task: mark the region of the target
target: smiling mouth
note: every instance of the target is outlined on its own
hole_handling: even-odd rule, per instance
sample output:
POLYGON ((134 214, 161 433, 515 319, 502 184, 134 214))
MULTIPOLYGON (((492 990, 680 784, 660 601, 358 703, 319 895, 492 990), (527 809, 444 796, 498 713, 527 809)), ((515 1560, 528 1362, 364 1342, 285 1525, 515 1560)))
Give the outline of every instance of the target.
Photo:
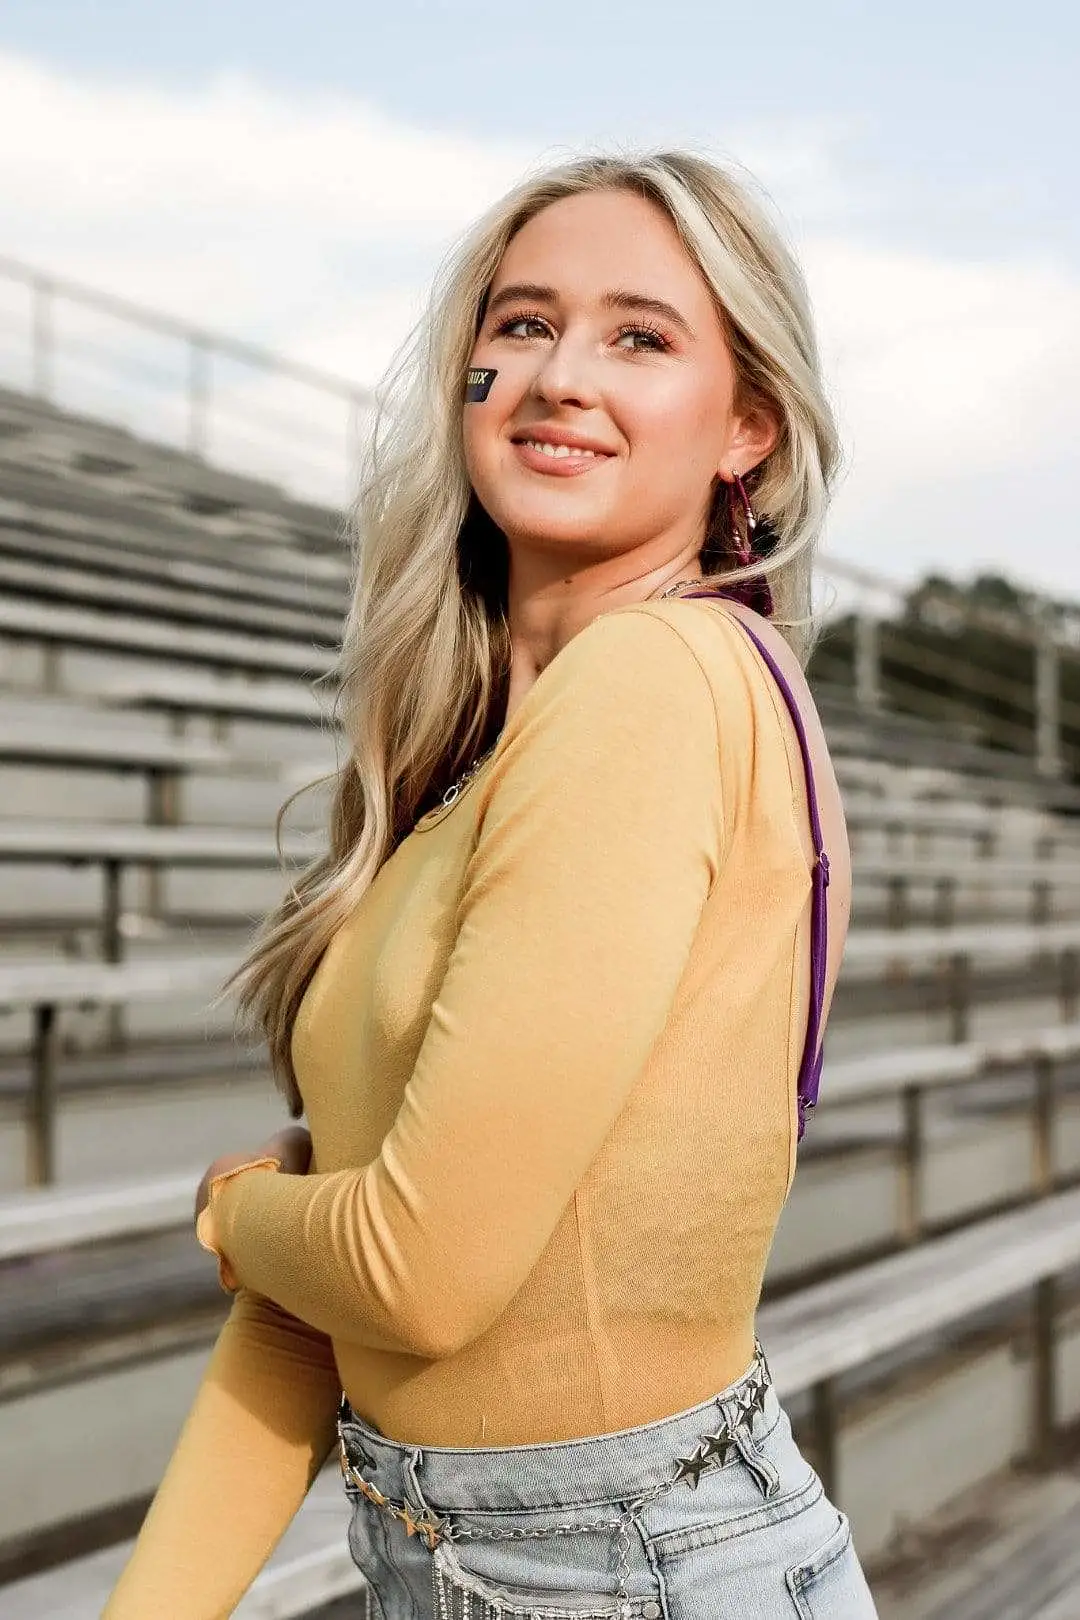
POLYGON ((522 437, 512 441, 518 450, 527 452, 530 457, 539 458, 556 466, 569 464, 598 463, 612 459, 612 453, 590 447, 522 437))

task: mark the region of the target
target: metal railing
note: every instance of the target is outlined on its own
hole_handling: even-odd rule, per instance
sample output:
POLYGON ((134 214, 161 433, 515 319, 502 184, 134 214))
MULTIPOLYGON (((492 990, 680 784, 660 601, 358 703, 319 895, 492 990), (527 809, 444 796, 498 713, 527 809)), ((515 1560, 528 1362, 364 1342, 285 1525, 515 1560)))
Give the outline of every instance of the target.
POLYGON ((224 468, 270 477, 293 493, 336 506, 351 494, 372 402, 371 392, 350 380, 282 356, 258 345, 223 335, 0 255, 0 379, 60 408, 87 412, 224 468))
POLYGON ((964 729, 974 744, 1030 758, 1034 773, 1043 778, 1080 780, 1080 610, 1061 611, 1049 603, 1038 603, 1029 614, 930 599, 914 608, 907 592, 895 583, 837 558, 824 558, 821 575, 837 589, 843 603, 826 614, 828 621, 810 670, 815 681, 850 695, 864 718, 887 711, 964 729))

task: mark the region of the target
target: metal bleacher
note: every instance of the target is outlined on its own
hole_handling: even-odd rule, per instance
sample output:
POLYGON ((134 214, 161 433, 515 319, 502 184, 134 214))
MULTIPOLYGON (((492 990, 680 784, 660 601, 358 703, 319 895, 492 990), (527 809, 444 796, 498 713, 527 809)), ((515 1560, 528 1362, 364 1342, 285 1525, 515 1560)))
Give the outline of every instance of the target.
MULTIPOLYGON (((258 1054, 237 1053, 225 1020, 203 1016, 256 918, 281 892, 273 813, 294 787, 332 769, 341 750, 326 684, 349 577, 337 513, 10 391, 0 390, 0 776, 0 1122, 0 1455, 0 1614, 85 1620, 99 1611, 164 1462, 226 1307, 210 1263, 189 1234, 197 1176, 228 1139, 255 1140, 283 1114, 258 1054), (63 1426, 77 1406, 97 1467, 63 1470, 63 1426)), ((1080 844, 1069 791, 979 743, 828 691, 822 704, 847 798, 856 874, 854 922, 833 1012, 822 1099, 770 1263, 760 1327, 779 1387, 811 1456, 845 1507, 875 1583, 902 1531, 1026 1458, 1052 1468, 1061 1436, 1080 1414, 1080 1340, 1074 1319, 1080 1248, 1080 844), (965 1428, 990 1402, 1001 1420, 965 1428)), ((361 1590, 344 1538, 345 1505, 331 1465, 238 1614, 305 1616, 361 1590)), ((1064 1620, 1075 1515, 1052 1524, 1058 1576, 1016 1584, 1023 1620, 1064 1620)), ((948 1612, 972 1620, 1002 1613, 1002 1570, 974 1561, 948 1612)), ((318 800, 289 819, 281 851, 287 866, 318 854, 323 836, 318 800)), ((910 1597, 893 1609, 882 1577, 882 1613, 918 1620, 910 1597)))

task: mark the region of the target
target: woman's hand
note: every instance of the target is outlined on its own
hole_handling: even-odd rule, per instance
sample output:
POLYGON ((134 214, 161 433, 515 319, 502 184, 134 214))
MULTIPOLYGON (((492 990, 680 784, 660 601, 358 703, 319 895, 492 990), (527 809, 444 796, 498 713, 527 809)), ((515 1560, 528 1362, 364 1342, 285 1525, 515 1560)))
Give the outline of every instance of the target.
POLYGON ((310 1166, 312 1143, 309 1131, 303 1126, 288 1126, 275 1133, 252 1151, 222 1155, 211 1163, 201 1180, 196 1193, 194 1215, 196 1222, 208 1202, 210 1185, 217 1176, 259 1159, 276 1158, 280 1160, 281 1173, 290 1174, 306 1174, 310 1166))
POLYGON ((312 1141, 310 1133, 306 1127, 294 1125, 283 1128, 264 1141, 255 1151, 255 1157, 280 1157, 282 1174, 307 1174, 312 1154, 312 1141))

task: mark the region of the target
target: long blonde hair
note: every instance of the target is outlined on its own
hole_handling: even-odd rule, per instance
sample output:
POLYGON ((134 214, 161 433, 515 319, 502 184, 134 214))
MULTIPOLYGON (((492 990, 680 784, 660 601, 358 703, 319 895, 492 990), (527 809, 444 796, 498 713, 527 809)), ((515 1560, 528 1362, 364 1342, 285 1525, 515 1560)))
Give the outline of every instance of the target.
MULTIPOLYGON (((426 314, 379 390, 367 463, 350 521, 356 580, 338 657, 330 675, 349 756, 334 778, 327 853, 302 872, 263 923, 245 960, 226 982, 217 1001, 236 988, 238 1027, 268 1043, 273 1072, 295 1118, 304 1111, 289 1048, 298 1005, 324 951, 426 802, 490 741, 503 703, 510 648, 506 616, 506 542, 475 500, 468 481, 460 432, 464 378, 488 291, 508 242, 527 221, 553 202, 578 193, 619 188, 647 197, 666 213, 715 295, 733 355, 741 400, 765 401, 779 418, 780 438, 751 481, 755 508, 776 542, 766 564, 781 629, 805 664, 812 643, 811 564, 839 454, 836 427, 824 392, 809 300, 798 263, 763 205, 735 175, 700 156, 663 151, 637 158, 588 156, 530 177, 501 200, 465 237, 437 279, 426 314)), ((701 565, 716 579, 736 579, 744 572, 706 538, 701 565)))

